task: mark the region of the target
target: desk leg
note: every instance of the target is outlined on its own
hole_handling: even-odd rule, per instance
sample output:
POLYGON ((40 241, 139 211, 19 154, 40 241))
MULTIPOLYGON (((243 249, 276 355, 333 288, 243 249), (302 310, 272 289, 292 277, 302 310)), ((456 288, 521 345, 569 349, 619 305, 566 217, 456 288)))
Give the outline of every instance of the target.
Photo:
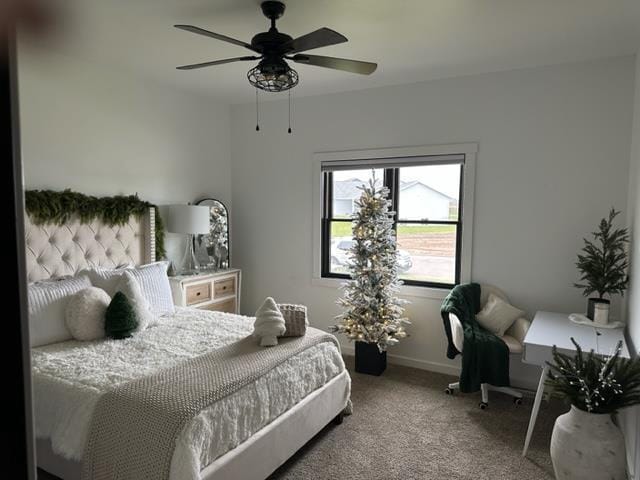
POLYGON ((542 371, 533 406, 529 423, 522 455, 524 457, 526 456, 532 435, 536 421, 538 413, 544 390, 545 383, 547 376, 549 366, 545 365, 542 370, 542 371))

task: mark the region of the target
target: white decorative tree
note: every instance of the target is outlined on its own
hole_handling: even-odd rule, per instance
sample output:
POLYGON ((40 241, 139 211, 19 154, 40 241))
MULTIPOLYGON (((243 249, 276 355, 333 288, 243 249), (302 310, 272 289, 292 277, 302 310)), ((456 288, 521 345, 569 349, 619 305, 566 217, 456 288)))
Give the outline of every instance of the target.
POLYGON ((367 185, 360 187, 362 195, 356 202, 356 211, 353 216, 352 224, 353 232, 353 244, 350 250, 348 267, 351 279, 342 285, 344 296, 338 300, 338 304, 344 308, 344 312, 336 317, 339 323, 331 327, 331 331, 345 334, 351 340, 377 344, 380 353, 386 351, 387 347, 395 344, 407 335, 403 325, 410 324, 404 313, 403 305, 408 302, 397 297, 401 283, 398 278, 397 265, 396 235, 393 225, 393 212, 388 198, 389 192, 388 188, 376 185, 375 173, 367 185))

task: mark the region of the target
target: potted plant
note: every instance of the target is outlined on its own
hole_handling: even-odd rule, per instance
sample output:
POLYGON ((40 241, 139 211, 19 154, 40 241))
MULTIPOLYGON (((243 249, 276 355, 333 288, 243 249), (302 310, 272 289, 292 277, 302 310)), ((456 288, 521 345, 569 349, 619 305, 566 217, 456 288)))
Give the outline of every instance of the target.
POLYGON ((338 304, 344 308, 343 313, 337 317, 339 323, 331 327, 331 331, 342 333, 355 342, 355 372, 379 375, 386 369, 386 351, 388 346, 394 345, 407 336, 404 326, 410 323, 404 315, 402 306, 408 302, 398 297, 398 290, 401 283, 398 278, 398 261, 395 232, 393 228, 393 214, 387 188, 378 186, 374 176, 369 184, 362 187, 362 195, 356 203, 357 209, 352 220, 353 240, 348 265, 351 280, 343 284, 344 296, 338 300, 338 304))
POLYGON ((622 408, 640 404, 640 359, 629 360, 620 357, 622 342, 618 344, 614 354, 608 357, 603 357, 592 352, 585 355, 572 337, 576 350, 575 356, 562 354, 553 347, 553 363, 548 363, 550 368, 547 383, 558 394, 571 404, 571 410, 557 418, 553 429, 550 451, 555 474, 557 480, 591 480, 602 479, 621 480, 626 479, 625 445, 622 433, 612 420, 612 415, 622 408))
POLYGON ((585 297, 597 293, 597 297, 588 298, 587 318, 594 320, 595 303, 609 304, 610 300, 604 297, 616 294, 623 295, 629 281, 627 270, 629 265, 626 248, 629 238, 627 229, 613 229, 613 220, 620 213, 611 208, 608 217, 601 220, 597 231, 592 233, 594 240, 590 241, 585 238, 582 253, 578 255, 576 265, 581 274, 580 283, 575 283, 574 286, 582 289, 585 297))

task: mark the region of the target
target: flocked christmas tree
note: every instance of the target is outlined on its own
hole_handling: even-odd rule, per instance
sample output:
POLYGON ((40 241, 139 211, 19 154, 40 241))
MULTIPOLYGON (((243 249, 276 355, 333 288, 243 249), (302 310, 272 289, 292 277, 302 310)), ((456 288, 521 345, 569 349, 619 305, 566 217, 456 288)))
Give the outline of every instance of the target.
POLYGON ((362 195, 356 202, 356 211, 352 219, 353 244, 350 250, 348 267, 351 279, 343 285, 344 296, 338 300, 338 304, 344 308, 344 312, 336 317, 339 324, 332 326, 332 331, 343 333, 351 340, 377 344, 380 351, 385 351, 387 347, 398 343, 399 339, 406 337, 405 325, 411 323, 404 316, 404 305, 406 301, 398 298, 400 283, 397 273, 397 260, 396 235, 393 226, 393 213, 388 197, 389 191, 386 187, 376 185, 375 174, 368 185, 360 187, 362 195))

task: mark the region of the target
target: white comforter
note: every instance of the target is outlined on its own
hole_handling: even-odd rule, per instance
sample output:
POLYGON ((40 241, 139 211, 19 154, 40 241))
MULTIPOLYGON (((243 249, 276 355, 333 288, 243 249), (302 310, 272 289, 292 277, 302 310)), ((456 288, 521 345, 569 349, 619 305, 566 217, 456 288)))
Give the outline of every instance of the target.
MULTIPOLYGON (((36 433, 39 438, 49 438, 54 452, 68 459, 81 460, 89 429, 91 417, 97 401, 102 394, 117 385, 155 372, 247 336, 252 330, 253 318, 223 313, 178 307, 174 316, 163 318, 159 324, 125 340, 105 340, 94 342, 69 341, 32 349, 32 360, 36 433)), ((323 342, 290 359, 255 382, 205 409, 184 428, 177 441, 171 468, 171 479, 199 479, 201 470, 221 455, 232 449, 344 370, 344 363, 335 345, 323 342)))

